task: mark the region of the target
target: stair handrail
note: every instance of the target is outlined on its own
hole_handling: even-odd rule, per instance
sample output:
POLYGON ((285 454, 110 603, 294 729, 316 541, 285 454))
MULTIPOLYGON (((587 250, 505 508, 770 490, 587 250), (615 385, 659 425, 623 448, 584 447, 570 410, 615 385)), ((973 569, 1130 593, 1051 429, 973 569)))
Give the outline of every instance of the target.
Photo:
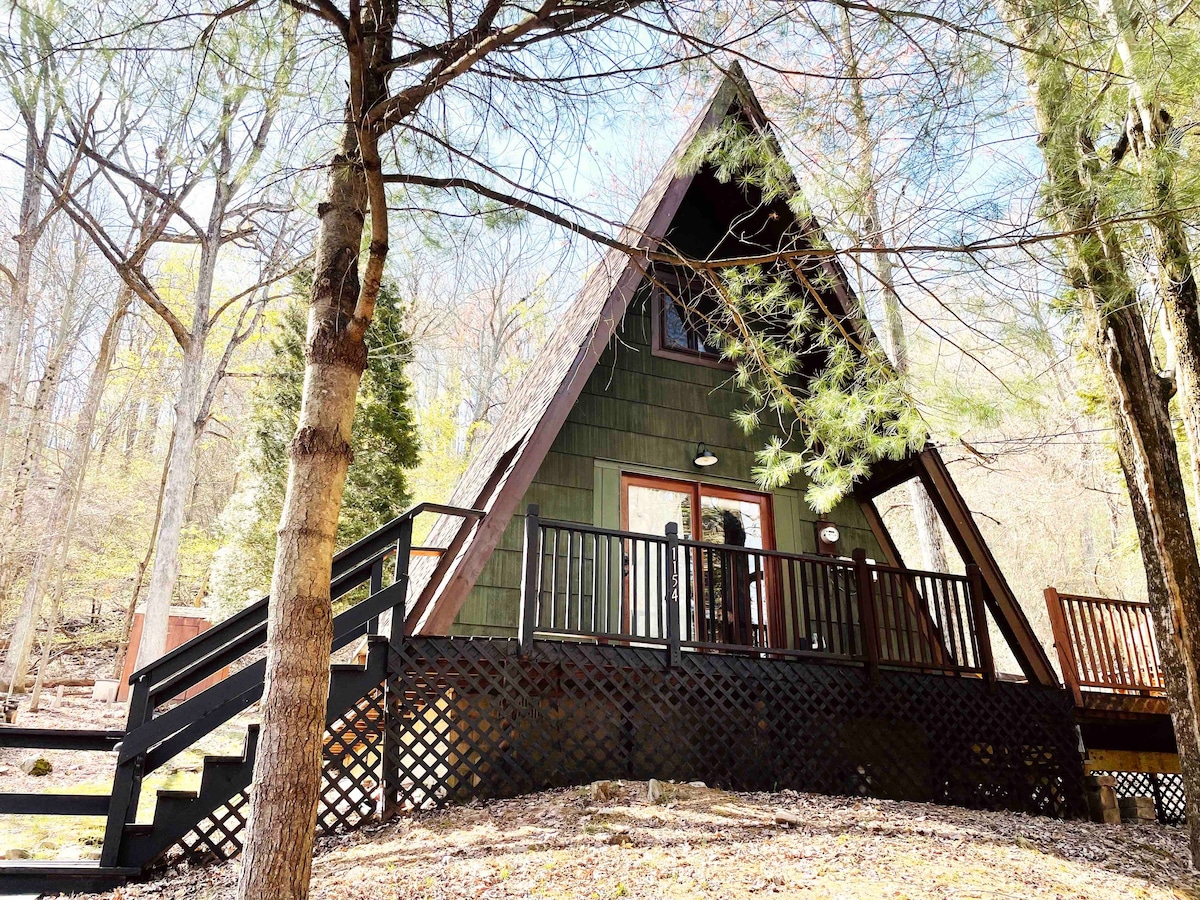
MULTIPOLYGON (((266 623, 269 597, 264 597, 132 673, 129 678, 130 685, 148 680, 151 689, 213 651, 197 653, 205 647, 229 642, 222 639, 230 635, 239 636, 266 623)), ((424 502, 409 509, 383 526, 335 554, 331 576, 331 589, 346 577, 359 574, 362 568, 393 549, 402 527, 422 514, 452 515, 468 519, 483 518, 485 511, 424 502)), ((357 587, 362 580, 345 589, 357 587)))
MULTIPOLYGON (((113 865, 119 856, 125 826, 136 811, 142 777, 256 701, 264 689, 265 660, 260 660, 158 716, 155 707, 266 642, 268 598, 263 599, 132 674, 126 733, 120 745, 101 859, 102 865, 113 865)), ((460 517, 467 523, 481 519, 486 511, 422 502, 335 555, 331 572, 331 598, 336 598, 369 581, 371 595, 334 618, 333 652, 371 629, 384 611, 402 606, 406 600, 413 521, 423 513, 460 517), (383 559, 394 551, 397 555, 394 582, 387 587, 382 587, 383 559)), ((403 616, 393 616, 393 629, 403 626, 403 616)))

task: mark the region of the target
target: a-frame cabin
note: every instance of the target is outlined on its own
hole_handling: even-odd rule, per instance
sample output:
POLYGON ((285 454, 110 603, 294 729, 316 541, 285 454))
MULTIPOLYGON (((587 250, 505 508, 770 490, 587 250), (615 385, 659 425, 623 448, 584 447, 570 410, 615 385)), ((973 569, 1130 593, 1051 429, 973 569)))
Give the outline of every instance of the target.
MULTIPOLYGON (((662 535, 668 520, 681 523, 685 537, 724 545, 742 541, 771 552, 849 556, 855 547, 894 568, 904 565, 872 499, 909 478, 922 479, 964 563, 978 567, 985 602, 1026 679, 1045 686, 1057 683, 1051 666, 936 449, 931 447, 902 461, 884 463, 831 513, 818 517, 804 501, 803 482, 764 494, 752 478, 755 454, 778 429, 745 434, 732 417, 747 402, 727 365, 692 324, 665 267, 614 249, 599 263, 507 404, 504 414, 456 487, 451 504, 486 511, 483 519, 460 530, 457 522, 437 530, 437 537, 454 549, 421 586, 407 623, 415 633, 500 635, 517 633, 524 540, 519 512, 536 503, 544 517, 579 524, 662 535), (717 461, 701 468, 694 460, 701 446, 717 461), (823 543, 817 533, 832 524, 838 540, 823 543)), ((642 249, 704 260, 742 258, 801 249, 820 237, 817 223, 798 219, 784 198, 764 203, 761 192, 734 179, 719 181, 712 166, 681 166, 695 140, 729 120, 770 135, 764 116, 748 85, 737 71, 727 78, 681 140, 634 213, 624 237, 642 249)), ((816 305, 857 335, 862 331, 852 289, 834 257, 817 255, 802 261, 799 290, 818 293, 816 305)))
MULTIPOLYGON (((704 168, 689 173, 679 166, 693 140, 732 117, 767 134, 765 118, 744 81, 734 72, 693 124, 637 209, 623 237, 642 253, 610 252, 599 262, 463 477, 449 506, 423 503, 334 557, 333 599, 362 597, 334 618, 333 652, 363 642, 357 663, 332 666, 317 830, 327 832, 385 818, 404 806, 425 807, 613 778, 698 780, 735 790, 783 789, 922 800, 1063 816, 1083 811, 1083 773, 1070 696, 1060 685, 935 448, 877 467, 850 498, 821 520, 807 509, 800 484, 764 494, 751 477, 754 454, 770 433, 743 434, 730 419, 742 402, 726 368, 646 258, 666 247, 695 259, 766 253, 817 237, 817 225, 704 168), (914 476, 925 484, 966 567, 965 573, 930 573, 904 568, 871 498, 914 476), (1012 651, 1025 679, 996 677, 988 618, 1012 651), (438 516, 426 547, 413 547, 414 519, 426 513, 438 516)), ((152 813, 140 802, 143 779, 259 700, 268 605, 266 597, 132 675, 127 728, 114 732, 0 728, 0 745, 113 753, 116 772, 109 795, 0 794, 0 814, 94 815, 107 821, 99 862, 0 866, 0 891, 75 890, 113 885, 168 861, 228 858, 241 850, 258 729, 250 725, 242 755, 206 758, 196 790, 159 791, 152 813), (185 700, 187 691, 231 665, 235 674, 185 700)), ((819 304, 848 329, 858 327, 850 284, 829 256, 813 255, 799 263, 806 280, 820 287, 819 304)))

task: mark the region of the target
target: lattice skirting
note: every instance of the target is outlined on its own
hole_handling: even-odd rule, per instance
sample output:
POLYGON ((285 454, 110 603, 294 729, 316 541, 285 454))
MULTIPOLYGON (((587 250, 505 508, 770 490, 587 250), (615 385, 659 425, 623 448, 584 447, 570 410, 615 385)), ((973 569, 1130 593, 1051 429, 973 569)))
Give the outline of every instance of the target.
MULTIPOLYGON (((795 790, 923 801, 1060 816, 1083 815, 1082 772, 1069 697, 1063 691, 937 675, 884 671, 872 686, 862 668, 711 654, 684 654, 682 665, 667 670, 662 651, 539 640, 530 656, 520 657, 514 640, 411 637, 389 651, 387 683, 364 695, 327 728, 317 831, 330 834, 376 817, 384 805, 424 808, 617 778, 695 780, 735 790, 795 790)), ((241 851, 248 806, 247 790, 238 793, 179 840, 165 861, 195 864, 231 858, 241 851)))
MULTIPOLYGON (((318 803, 317 832, 327 834, 359 826, 368 818, 377 818, 384 733, 384 689, 382 684, 357 701, 327 728, 324 741, 321 794, 318 803)), ((184 862, 194 865, 230 859, 241 852, 249 807, 249 789, 241 791, 194 827, 165 856, 163 862, 171 865, 184 862)))
POLYGON ((1133 797, 1153 797, 1155 805, 1156 817, 1161 824, 1172 825, 1182 825, 1186 820, 1186 809, 1183 782, 1180 774, 1115 771, 1093 771, 1093 775, 1110 775, 1116 778, 1115 790, 1118 798, 1133 797))
POLYGON ((833 794, 856 794, 1063 816, 1083 814, 1082 769, 1068 696, 1060 690, 926 674, 884 671, 872 686, 861 668, 710 654, 685 654, 681 666, 665 669, 662 651, 538 640, 530 656, 519 657, 515 640, 412 638, 390 651, 385 789, 389 802, 419 807, 512 795, 606 778, 698 780, 736 790, 794 789, 833 794))

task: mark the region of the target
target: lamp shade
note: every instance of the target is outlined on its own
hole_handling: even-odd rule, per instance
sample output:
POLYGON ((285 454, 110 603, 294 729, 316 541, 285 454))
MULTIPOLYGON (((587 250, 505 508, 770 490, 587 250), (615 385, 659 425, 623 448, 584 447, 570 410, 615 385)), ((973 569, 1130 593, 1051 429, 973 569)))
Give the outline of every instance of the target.
POLYGON ((704 443, 698 443, 696 450, 696 454, 694 460, 694 464, 699 467, 706 467, 711 466, 717 463, 718 459, 707 447, 704 443))

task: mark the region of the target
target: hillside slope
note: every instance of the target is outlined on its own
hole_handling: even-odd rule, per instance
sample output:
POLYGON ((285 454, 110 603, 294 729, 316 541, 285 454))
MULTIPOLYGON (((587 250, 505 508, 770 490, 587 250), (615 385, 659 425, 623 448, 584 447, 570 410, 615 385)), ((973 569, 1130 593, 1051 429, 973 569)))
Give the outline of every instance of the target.
MULTIPOLYGON (((656 803, 648 800, 646 783, 611 783, 612 797, 588 788, 553 791, 508 801, 441 811, 419 812, 373 829, 321 841, 315 866, 313 898, 401 898, 416 900, 451 898, 743 898, 773 894, 811 898, 885 898, 903 900, 978 898, 1148 898, 1200 898, 1200 876, 1187 869, 1185 835, 1180 829, 1129 825, 1116 827, 926 805, 799 794, 739 794, 669 783, 656 803)), ((105 895, 111 898, 187 897, 191 900, 230 900, 238 864, 180 873, 105 895)))

